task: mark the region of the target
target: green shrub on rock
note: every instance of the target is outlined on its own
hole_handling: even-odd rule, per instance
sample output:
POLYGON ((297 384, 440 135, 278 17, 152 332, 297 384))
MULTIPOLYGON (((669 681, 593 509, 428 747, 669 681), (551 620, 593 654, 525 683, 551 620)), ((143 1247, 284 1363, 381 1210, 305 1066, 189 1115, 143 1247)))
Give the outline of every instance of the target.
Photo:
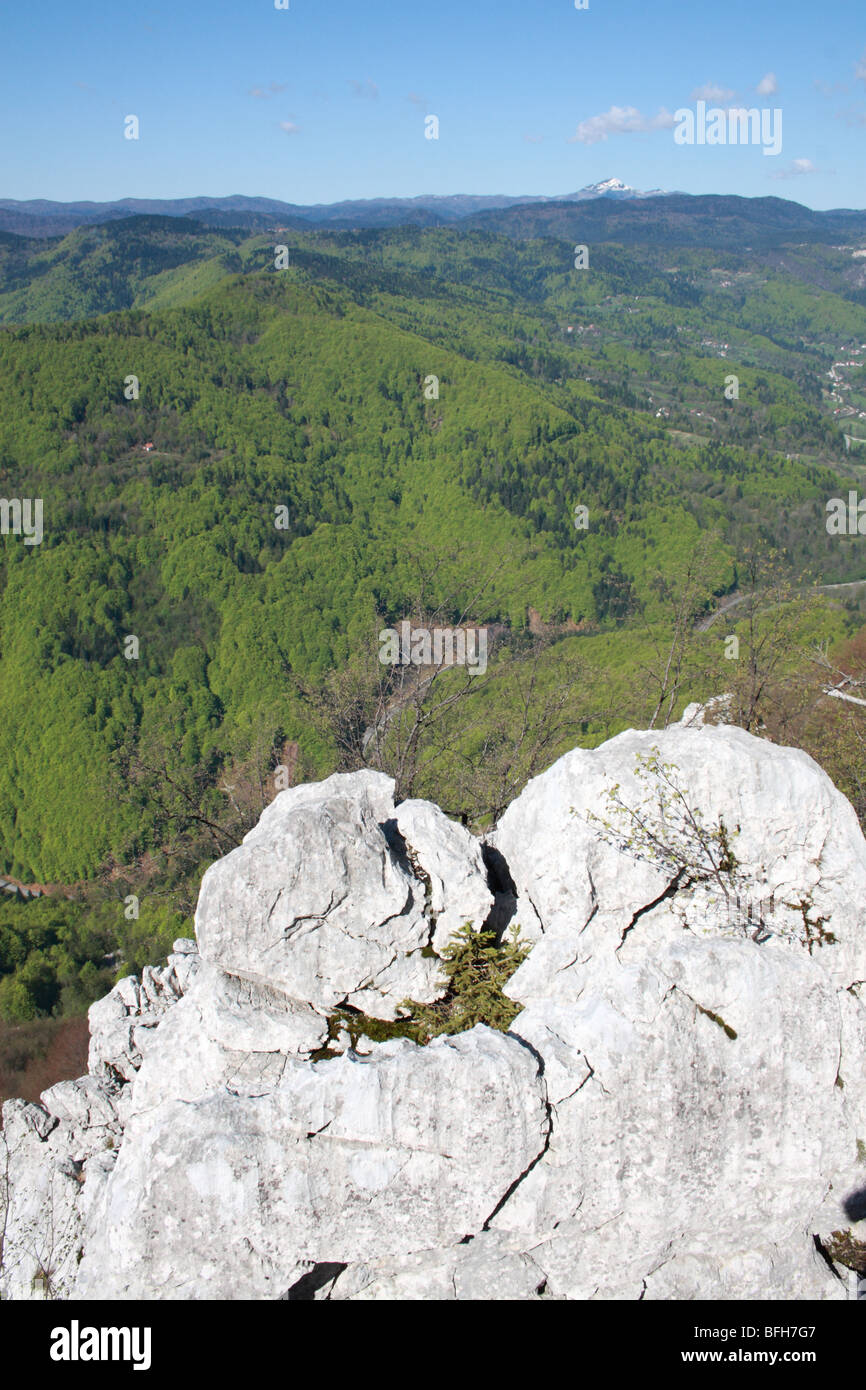
POLYGON ((444 998, 429 1005, 406 1004, 412 1009, 419 1042, 426 1042, 435 1036, 460 1033, 480 1024, 505 1032, 523 1007, 503 995, 503 987, 527 956, 531 947, 520 939, 519 926, 512 926, 506 939, 498 945, 493 931, 474 931, 467 922, 454 936, 443 951, 443 969, 448 979, 448 988, 444 998))
POLYGON ((362 1037, 378 1043, 396 1037, 406 1037, 423 1046, 436 1036, 461 1033, 481 1024, 505 1032, 523 1007, 504 996, 503 987, 528 955, 531 944, 520 939, 519 926, 512 926, 506 938, 497 944, 495 931, 475 931, 468 921, 452 938, 442 952, 442 969, 449 982, 444 997, 430 1005, 407 1000, 400 1005, 403 1016, 393 1021, 383 1021, 346 1008, 337 1009, 329 1019, 329 1043, 314 1056, 314 1060, 323 1060, 339 1054, 329 1046, 345 1030, 349 1035, 351 1048, 355 1048, 362 1037))

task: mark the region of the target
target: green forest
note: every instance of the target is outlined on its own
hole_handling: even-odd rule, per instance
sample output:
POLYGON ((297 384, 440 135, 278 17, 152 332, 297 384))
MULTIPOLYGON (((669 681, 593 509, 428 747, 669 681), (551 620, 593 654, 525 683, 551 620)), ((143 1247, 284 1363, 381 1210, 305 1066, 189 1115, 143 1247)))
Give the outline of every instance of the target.
POLYGON ((835 710, 807 720, 803 692, 820 688, 802 653, 822 650, 829 664, 859 660, 864 570, 859 537, 827 535, 826 501, 863 485, 866 456, 847 451, 828 372, 866 344, 866 306, 851 251, 864 243, 780 242, 672 244, 647 219, 644 239, 594 240, 557 208, 555 224, 490 216, 449 228, 261 232, 164 217, 134 217, 40 241, 0 233, 0 497, 42 500, 44 539, 34 546, 8 528, 0 538, 0 877, 53 890, 38 900, 0 900, 0 1018, 12 1023, 79 1014, 119 976, 163 957, 174 936, 186 935, 204 867, 236 844, 280 786, 364 764, 378 711, 389 711, 376 752, 403 794, 426 795, 481 830, 534 773, 579 740, 591 745, 624 727, 677 717, 687 701, 734 688, 745 725, 821 753, 857 804, 859 770, 845 762, 835 710), (377 662, 377 632, 412 615, 445 624, 484 623, 492 634, 491 670, 474 685, 459 671, 441 672, 442 709, 424 705, 422 756, 409 726, 427 696, 377 662), (739 633, 743 657, 733 668, 724 643, 739 633), (589 244, 589 267, 574 268, 576 244, 589 244), (711 621, 714 610, 735 598, 730 619, 711 621))

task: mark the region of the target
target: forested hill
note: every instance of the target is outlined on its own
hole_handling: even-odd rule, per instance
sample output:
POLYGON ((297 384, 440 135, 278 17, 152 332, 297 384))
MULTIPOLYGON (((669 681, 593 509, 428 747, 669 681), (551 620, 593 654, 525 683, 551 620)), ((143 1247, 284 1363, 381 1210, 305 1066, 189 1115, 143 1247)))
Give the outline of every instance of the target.
MULTIPOLYGON (((588 270, 575 270, 573 241, 519 239, 470 228, 256 234, 149 216, 78 230, 53 243, 3 236, 0 287, 0 495, 44 501, 44 541, 32 546, 11 531, 0 540, 0 869, 23 881, 74 883, 136 863, 149 868, 152 899, 201 872, 203 848, 175 836, 180 805, 200 829, 217 820, 263 748, 265 778, 285 746, 308 777, 340 766, 334 743, 310 715, 309 691, 375 653, 376 632, 419 604, 459 622, 471 593, 475 615, 512 648, 543 630, 556 639, 541 653, 537 689, 558 690, 565 660, 577 655, 594 669, 590 702, 576 724, 590 743, 612 728, 594 713, 600 691, 617 703, 617 718, 647 718, 636 691, 667 620, 668 589, 703 533, 705 603, 737 586, 739 558, 752 541, 785 548, 791 575, 808 566, 824 582, 863 578, 856 538, 827 536, 823 508, 857 477, 824 383, 841 349, 866 341, 857 244, 733 252, 590 242, 588 270), (288 246, 288 268, 274 268, 277 245, 288 246), (740 396, 726 400, 724 382, 734 373, 740 396)), ((491 728, 507 732, 521 707, 494 693, 486 697, 485 730, 453 742, 449 765, 430 765, 418 790, 457 808, 460 761, 484 755, 491 728)), ((863 391, 851 368, 850 399, 863 391)))
POLYGON ((733 195, 703 195, 669 194, 661 198, 622 201, 592 200, 575 206, 565 203, 522 204, 507 209, 481 210, 467 219, 467 225, 525 238, 545 236, 570 237, 580 228, 584 240, 616 241, 625 244, 667 244, 729 250, 777 248, 785 243, 824 244, 847 243, 866 236, 866 212, 849 209, 815 211, 793 201, 774 197, 750 198, 733 195))
MULTIPOLYGON (((240 200, 237 209, 203 207, 194 215, 147 214, 121 217, 41 239, 0 230, 0 322, 49 321, 56 318, 77 318, 142 304, 174 304, 200 292, 223 276, 254 264, 265 236, 347 254, 358 247, 365 257, 393 257, 409 236, 414 260, 419 248, 448 246, 449 261, 436 267, 446 280, 465 274, 467 263, 487 281, 493 260, 498 254, 504 271, 514 272, 516 259, 496 239, 563 242, 558 255, 565 256, 568 242, 628 248, 628 264, 650 264, 678 274, 674 251, 687 255, 683 273, 719 262, 711 253, 724 253, 730 270, 777 265, 786 255, 796 276, 856 297, 862 305, 866 271, 854 253, 866 242, 866 213, 847 210, 817 212, 780 198, 668 195, 646 199, 528 202, 505 208, 468 212, 457 226, 441 229, 445 240, 437 244, 434 233, 398 228, 378 231, 338 230, 333 223, 314 232, 308 219, 286 212, 279 214, 251 206, 268 200, 240 200)), ((509 292, 546 282, 550 272, 535 263, 535 246, 520 287, 507 273, 500 277, 509 292)))

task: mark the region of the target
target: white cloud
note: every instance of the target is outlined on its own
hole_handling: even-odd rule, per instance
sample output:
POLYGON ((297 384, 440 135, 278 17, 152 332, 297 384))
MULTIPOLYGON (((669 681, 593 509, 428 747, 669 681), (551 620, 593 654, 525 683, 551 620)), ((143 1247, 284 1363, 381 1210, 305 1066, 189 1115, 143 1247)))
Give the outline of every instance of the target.
POLYGON ((731 89, 726 88, 714 83, 706 83, 692 91, 691 100, 724 101, 732 99, 737 94, 731 89))
POLYGON ((856 79, 866 82, 866 47, 864 51, 857 63, 855 69, 855 75, 856 79))
POLYGON ((663 108, 653 117, 645 116, 637 108, 612 106, 608 111, 590 118, 580 123, 574 135, 569 138, 569 143, 593 144, 605 140, 612 134, 623 134, 647 131, 673 127, 675 123, 673 115, 663 108))
POLYGON ((352 89, 354 96, 363 99, 369 99, 374 100, 378 99, 379 91, 377 84, 368 78, 364 83, 351 79, 349 80, 349 84, 352 89))
POLYGON ((784 179, 818 173, 821 171, 807 158, 798 158, 793 160, 792 164, 785 169, 770 176, 776 179, 784 179))
POLYGON ((532 144, 539 144, 543 142, 544 136, 538 135, 524 134, 523 138, 525 142, 532 144))
POLYGON ((255 86, 249 90, 248 95, 257 99, 269 99, 273 94, 281 93, 287 90, 287 85, 283 83, 270 82, 267 89, 259 86, 255 86))
POLYGON ((837 93, 846 92, 849 90, 848 84, 838 81, 831 84, 821 79, 816 79, 813 83, 813 87, 824 96, 829 97, 837 93))
POLYGON ((846 125, 852 128, 857 128, 866 126, 866 113, 853 106, 850 106, 836 113, 837 119, 842 119, 846 125))
POLYGON ((283 121, 279 123, 279 128, 289 135, 292 135, 300 131, 300 127, 292 121, 283 121))
POLYGON ((756 93, 763 96, 774 95, 778 90, 778 84, 776 76, 774 72, 767 72, 758 83, 755 89, 756 93))

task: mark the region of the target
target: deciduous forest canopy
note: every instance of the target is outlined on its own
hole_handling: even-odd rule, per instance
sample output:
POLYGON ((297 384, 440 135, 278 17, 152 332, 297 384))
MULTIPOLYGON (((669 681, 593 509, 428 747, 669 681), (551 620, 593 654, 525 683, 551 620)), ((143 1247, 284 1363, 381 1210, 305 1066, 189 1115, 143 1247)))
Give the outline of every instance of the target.
MULTIPOLYGON (((724 638, 738 632, 753 664, 746 722, 769 731, 782 684, 822 642, 827 662, 850 658, 864 573, 858 537, 827 535, 826 501, 862 484, 866 459, 843 435, 866 438, 864 217, 810 213, 777 199, 660 198, 633 204, 534 205, 478 214, 455 226, 280 230, 268 216, 130 217, 38 240, 0 232, 0 496, 43 499, 44 542, 0 536, 0 872, 20 882, 65 885, 86 901, 6 902, 0 914, 0 1012, 9 1020, 77 1010, 182 930, 203 867, 238 840, 281 782, 326 775, 373 747, 364 730, 386 709, 389 741, 423 705, 424 757, 413 746, 409 789, 480 825, 528 777, 577 740, 592 744, 630 723, 675 716, 687 701, 744 683, 747 666, 726 660, 724 638), (418 684, 399 702, 377 663, 377 631, 412 614, 488 625, 493 638, 490 676, 470 692, 471 719, 456 699, 431 718, 418 684), (764 672, 768 627, 787 641, 764 672), (758 547, 777 556, 759 576, 748 561, 758 547), (707 621, 725 599, 738 601, 727 620, 707 621), (589 266, 575 270, 575 245, 588 245, 589 266)), ((802 718, 813 697, 786 705, 787 735, 820 755, 856 802, 862 759, 857 728, 833 768, 843 710, 802 718)), ((457 690, 454 671, 436 689, 457 690)))

